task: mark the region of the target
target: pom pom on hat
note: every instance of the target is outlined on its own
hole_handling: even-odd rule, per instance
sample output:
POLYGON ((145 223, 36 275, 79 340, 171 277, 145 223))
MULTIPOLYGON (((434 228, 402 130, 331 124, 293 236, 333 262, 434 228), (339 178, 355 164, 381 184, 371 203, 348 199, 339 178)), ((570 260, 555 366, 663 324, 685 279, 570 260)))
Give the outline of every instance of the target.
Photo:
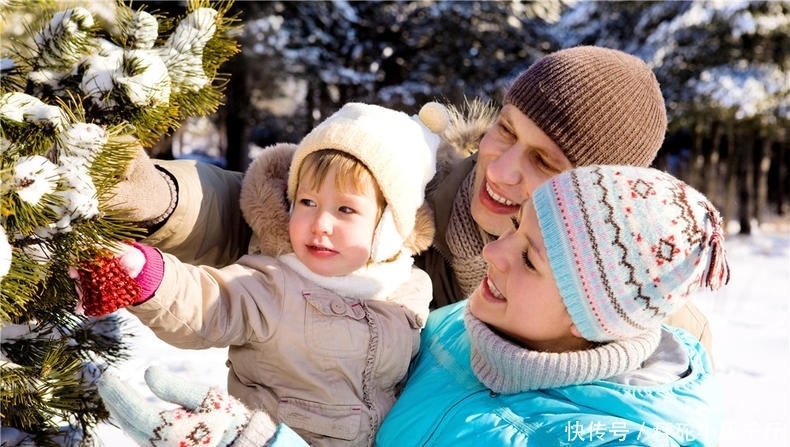
POLYGON ((700 193, 671 175, 655 169, 630 166, 590 166, 563 172, 536 188, 533 198, 550 265, 565 305, 575 325, 586 340, 601 342, 629 338, 659 326, 665 318, 681 308, 694 292, 706 287, 714 291, 728 282, 730 273, 723 247, 723 231, 719 214, 712 204, 700 193))
POLYGON ((440 134, 447 128, 450 118, 447 108, 441 104, 436 102, 429 102, 424 105, 419 112, 418 117, 421 122, 432 132, 436 134, 440 134))
POLYGON ((568 159, 576 166, 599 164, 649 166, 663 143, 667 126, 665 103, 659 84, 652 70, 639 58, 617 50, 592 46, 581 46, 558 51, 544 56, 519 75, 505 95, 504 103, 513 105, 535 122, 562 150, 568 159))
POLYGON ((311 153, 326 149, 332 149, 347 153, 362 162, 372 174, 382 192, 387 205, 374 237, 371 259, 376 263, 397 255, 414 228, 418 208, 423 204, 425 187, 436 173, 436 153, 441 140, 439 135, 449 124, 449 115, 445 107, 438 103, 428 103, 422 107, 419 116, 411 117, 405 113, 374 105, 359 103, 348 103, 317 126, 300 142, 292 160, 288 182, 288 199, 293 202, 296 191, 299 173, 304 158, 311 153))

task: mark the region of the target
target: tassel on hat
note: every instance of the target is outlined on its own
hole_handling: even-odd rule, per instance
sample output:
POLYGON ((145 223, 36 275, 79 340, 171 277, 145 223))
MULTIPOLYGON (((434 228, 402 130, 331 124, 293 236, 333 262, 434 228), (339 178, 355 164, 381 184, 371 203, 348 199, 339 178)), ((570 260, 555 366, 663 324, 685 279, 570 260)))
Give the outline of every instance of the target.
POLYGON ((709 288, 712 290, 717 290, 721 287, 729 282, 730 276, 730 271, 723 245, 723 238, 722 234, 723 228, 718 211, 708 202, 704 201, 699 204, 703 206, 707 209, 710 223, 712 227, 712 233, 709 241, 709 245, 711 250, 711 257, 707 272, 702 276, 700 286, 709 288))
POLYGON ((668 316, 681 308, 694 293, 705 287, 715 291, 729 281, 730 273, 723 244, 723 231, 718 211, 701 193, 667 173, 651 168, 628 166, 589 166, 560 173, 537 188, 532 196, 550 265, 564 303, 575 325, 586 340, 601 342, 630 338, 655 328, 668 316))

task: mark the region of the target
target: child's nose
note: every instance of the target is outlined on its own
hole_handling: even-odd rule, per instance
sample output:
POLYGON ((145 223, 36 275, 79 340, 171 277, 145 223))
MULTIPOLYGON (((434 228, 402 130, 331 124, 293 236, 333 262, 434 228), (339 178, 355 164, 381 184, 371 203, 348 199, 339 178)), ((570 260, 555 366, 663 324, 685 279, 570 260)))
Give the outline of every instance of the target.
POLYGON ((313 232, 317 234, 331 234, 333 225, 333 218, 330 213, 324 212, 319 212, 315 218, 313 222, 313 232))

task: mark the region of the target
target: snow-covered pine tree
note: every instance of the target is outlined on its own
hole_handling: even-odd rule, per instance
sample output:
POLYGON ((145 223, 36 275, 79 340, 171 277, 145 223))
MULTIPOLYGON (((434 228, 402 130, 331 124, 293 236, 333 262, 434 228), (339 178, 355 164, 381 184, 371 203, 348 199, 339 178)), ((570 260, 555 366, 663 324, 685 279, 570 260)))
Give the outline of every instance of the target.
POLYGON ((150 147, 187 117, 211 115, 220 106, 227 77, 218 72, 222 64, 239 51, 235 36, 239 20, 229 13, 231 1, 187 0, 183 16, 168 17, 112 2, 112 15, 100 17, 84 6, 64 7, 64 1, 0 1, 3 22, 10 25, 9 17, 31 18, 25 33, 15 36, 4 35, 0 83, 0 404, 3 445, 91 445, 97 441, 91 432, 107 414, 93 385, 104 368, 126 356, 118 317, 92 318, 75 311, 78 300, 68 267, 93 259, 99 253, 93 248, 136 236, 138 231, 104 208, 121 174, 140 146, 150 147))

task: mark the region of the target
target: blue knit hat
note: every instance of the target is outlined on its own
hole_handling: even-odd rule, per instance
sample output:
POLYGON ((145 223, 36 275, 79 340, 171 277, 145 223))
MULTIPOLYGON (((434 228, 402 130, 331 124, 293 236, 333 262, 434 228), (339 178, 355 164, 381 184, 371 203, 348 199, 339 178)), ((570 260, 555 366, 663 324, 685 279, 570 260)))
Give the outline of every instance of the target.
POLYGON ((599 166, 579 168, 562 173, 541 185, 533 194, 533 201, 546 247, 548 259, 564 303, 582 336, 591 341, 604 342, 632 337, 657 327, 669 315, 680 309, 694 292, 704 287, 715 290, 729 281, 729 269, 723 247, 723 233, 719 213, 701 193, 665 172, 650 168, 627 166, 599 166))

